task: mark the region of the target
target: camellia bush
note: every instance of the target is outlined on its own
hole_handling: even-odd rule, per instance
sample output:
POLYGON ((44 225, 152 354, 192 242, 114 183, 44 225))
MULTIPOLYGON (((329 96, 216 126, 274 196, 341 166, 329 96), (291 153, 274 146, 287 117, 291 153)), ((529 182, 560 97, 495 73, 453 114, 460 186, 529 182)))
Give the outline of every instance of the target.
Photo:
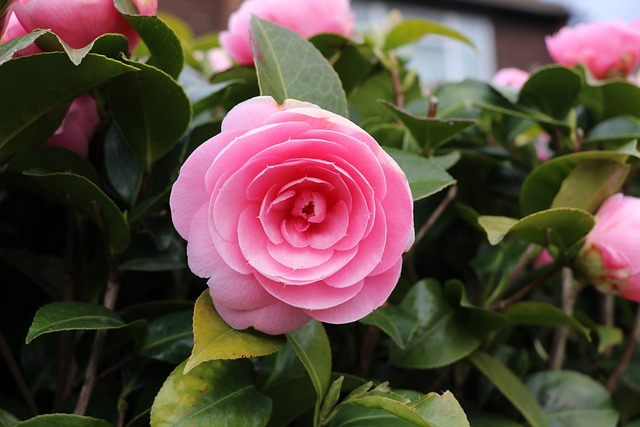
POLYGON ((353 13, 347 0, 245 0, 222 33, 195 39, 186 24, 171 16, 156 17, 156 0, 0 0, 0 260, 3 294, 0 300, 0 425, 28 427, 179 426, 341 426, 504 427, 640 426, 640 310, 640 183, 637 172, 640 129, 640 90, 635 70, 640 58, 640 28, 620 21, 565 28, 545 40, 554 63, 532 70, 502 69, 491 82, 472 80, 435 85, 408 70, 402 48, 428 36, 449 37, 473 47, 473 39, 431 21, 403 20, 373 34, 355 34, 353 13))

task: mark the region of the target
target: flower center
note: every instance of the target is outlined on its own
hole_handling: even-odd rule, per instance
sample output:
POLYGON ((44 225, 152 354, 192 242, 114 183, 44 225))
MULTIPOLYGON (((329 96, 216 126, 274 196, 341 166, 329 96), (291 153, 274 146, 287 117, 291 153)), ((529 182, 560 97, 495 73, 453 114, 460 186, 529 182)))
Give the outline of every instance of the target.
POLYGON ((312 223, 320 223, 325 219, 326 213, 326 199, 324 194, 320 191, 303 190, 298 193, 291 209, 291 214, 293 217, 302 219, 312 223))

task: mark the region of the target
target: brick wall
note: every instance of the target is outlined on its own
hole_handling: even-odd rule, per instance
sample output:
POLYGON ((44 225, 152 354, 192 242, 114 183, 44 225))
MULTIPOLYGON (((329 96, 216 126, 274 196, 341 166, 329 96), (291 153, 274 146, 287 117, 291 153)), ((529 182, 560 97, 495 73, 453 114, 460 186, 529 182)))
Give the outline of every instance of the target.
POLYGON ((219 31, 226 28, 229 15, 240 6, 241 0, 159 0, 159 11, 166 12, 177 16, 189 23, 196 35, 199 35, 213 31, 219 31))

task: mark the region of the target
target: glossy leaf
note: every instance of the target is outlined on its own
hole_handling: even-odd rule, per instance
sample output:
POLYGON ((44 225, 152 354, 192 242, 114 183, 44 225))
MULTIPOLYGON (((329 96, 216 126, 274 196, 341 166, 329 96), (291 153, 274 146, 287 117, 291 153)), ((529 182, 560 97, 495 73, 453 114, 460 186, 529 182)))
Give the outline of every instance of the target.
POLYGON ((11 59, 15 53, 29 46, 35 42, 38 38, 47 32, 47 30, 36 30, 32 32, 25 35, 20 36, 8 41, 0 44, 0 65, 11 59))
POLYGON ((318 421, 320 406, 329 387, 331 372, 331 350, 329 340, 321 323, 313 320, 301 327, 287 334, 286 333, 287 341, 292 347, 298 358, 305 368, 314 387, 317 398, 314 419, 318 421))
POLYGON ((478 218, 478 224, 484 229, 487 234, 489 242, 493 245, 500 243, 507 234, 513 234, 526 240, 545 246, 551 244, 558 246, 562 251, 567 250, 584 238, 594 225, 594 217, 584 210, 569 208, 554 208, 532 214, 519 220, 507 217, 491 216, 482 216, 478 218))
POLYGON ((329 63, 315 47, 296 32, 253 16, 251 22, 252 44, 261 94, 272 96, 279 104, 290 98, 310 102, 344 117, 348 116, 346 96, 338 75, 329 63))
POLYGON ((418 327, 418 317, 410 311, 397 306, 380 307, 361 320, 361 322, 370 325, 375 325, 386 333, 394 342, 396 346, 403 349, 418 327))
MULTIPOLYGON (((614 161, 624 165, 630 157, 639 157, 635 141, 624 146, 618 151, 589 151, 571 154, 554 158, 534 169, 527 177, 522 186, 520 197, 521 209, 525 215, 550 208, 564 181, 575 168, 581 163, 588 160, 605 160, 614 161)), ((604 182, 607 182, 605 177, 604 182)))
POLYGON ((105 34, 97 38, 89 44, 81 48, 74 48, 70 46, 54 33, 50 32, 44 32, 36 41, 36 45, 44 51, 64 51, 74 65, 79 65, 89 53, 94 53, 117 59, 122 55, 128 53, 128 41, 125 36, 118 34, 105 34))
POLYGON ((42 173, 34 171, 29 171, 24 173, 53 191, 67 195, 77 207, 98 224, 104 223, 109 240, 110 247, 114 253, 122 252, 129 243, 130 233, 126 218, 112 200, 95 184, 82 176, 69 173, 42 173))
POLYGON ((478 350, 467 359, 496 386, 499 391, 516 407, 532 427, 552 427, 540 406, 520 379, 507 367, 498 360, 488 354, 478 350))
POLYGON ((179 84, 168 75, 157 68, 128 60, 128 64, 137 68, 139 72, 126 74, 110 83, 111 110, 116 123, 122 134, 136 154, 145 162, 147 169, 151 168, 152 163, 168 153, 185 133, 191 120, 191 108, 188 98, 179 84))
POLYGON ((7 170, 9 171, 22 173, 23 171, 36 170, 43 173, 71 173, 81 176, 98 185, 100 180, 97 172, 93 165, 86 159, 74 152, 68 149, 53 147, 38 147, 38 148, 24 151, 12 158, 8 165, 7 170))
POLYGON ((64 52, 50 53, 26 56, 14 59, 5 63, 0 66, 0 91, 3 100, 0 104, 0 159, 5 158, 17 151, 33 147, 41 143, 53 133, 66 113, 67 103, 84 93, 118 76, 136 70, 132 66, 99 55, 89 54, 78 67, 72 63, 64 52))
POLYGON ((259 393, 252 384, 253 371, 250 363, 243 361, 231 361, 217 360, 202 363, 184 374, 186 362, 178 366, 167 379, 156 397, 151 410, 151 425, 155 427, 169 426, 174 427, 217 425, 240 427, 262 427, 266 425, 271 412, 271 399, 259 393))
POLYGON ((516 325, 534 325, 545 326, 554 328, 563 326, 571 328, 579 332, 588 340, 590 340, 590 330, 583 325, 575 318, 565 313, 557 307, 546 303, 534 301, 528 301, 526 302, 519 302, 512 304, 505 309, 502 314, 508 317, 511 322, 516 325))
POLYGON ((14 416, 10 413, 1 408, 0 409, 0 427, 12 427, 16 425, 20 420, 14 416))
POLYGON ((23 421, 17 424, 16 427, 111 427, 112 425, 105 420, 82 416, 67 414, 46 414, 37 416, 28 420, 23 421))
POLYGON ((631 115, 635 117, 640 117, 640 87, 634 84, 618 80, 612 80, 596 86, 587 86, 582 95, 582 99, 587 109, 593 118, 594 122, 598 123, 611 118, 624 115, 631 115))
POLYGON ((505 320, 501 315, 482 309, 465 305, 462 284, 454 281, 448 283, 444 288, 435 280, 423 280, 415 285, 406 295, 401 306, 405 310, 418 316, 417 329, 403 348, 392 348, 390 356, 392 364, 405 368, 430 369, 450 364, 467 356, 479 347, 483 338, 490 332, 501 327, 505 320))
POLYGON ((416 42, 428 35, 440 35, 452 38, 463 42, 474 47, 474 43, 468 38, 462 34, 448 27, 442 25, 436 22, 420 19, 407 19, 393 28, 387 35, 384 42, 384 50, 390 50, 411 43, 416 42))
POLYGON ((149 16, 139 15, 137 9, 131 0, 115 0, 115 5, 140 36, 152 55, 149 61, 149 65, 153 65, 162 70, 175 79, 178 77, 184 65, 184 56, 180 41, 171 28, 160 18, 156 16, 149 16))
POLYGON ((145 167, 144 162, 138 158, 124 139, 116 126, 111 126, 106 134, 104 144, 104 156, 105 170, 109 181, 118 195, 130 205, 134 204, 142 183, 145 167))
POLYGON ((474 119, 444 119, 423 117, 418 117, 398 108, 394 105, 385 101, 382 101, 384 105, 390 108, 394 113, 404 124, 417 142, 427 153, 451 140, 451 139, 476 123, 474 119))
POLYGON ((519 95, 519 102, 537 109, 547 115, 556 119, 561 120, 565 118, 574 106, 577 100, 581 89, 582 83, 581 77, 575 72, 565 67, 552 65, 540 68, 533 72, 521 89, 519 95))
POLYGON ((204 291, 199 297, 194 307, 193 322, 194 344, 192 353, 185 365, 185 374, 204 362, 221 359, 235 359, 255 357, 270 354, 279 350, 284 343, 281 337, 268 335, 252 330, 239 331, 228 326, 216 311, 208 291, 204 291))
POLYGON ((565 371, 548 371, 535 373, 525 382, 528 388, 541 405, 546 414, 552 427, 570 427, 582 425, 591 425, 601 427, 614 427, 618 425, 618 415, 614 408, 610 395, 604 386, 597 381, 579 372, 565 371))
POLYGON ((428 197, 456 183, 456 180, 452 177, 436 163, 417 155, 409 153, 405 151, 388 147, 385 147, 385 151, 396 161, 407 177, 414 201, 428 197))
POLYGON ((630 116, 619 116, 603 121, 589 131, 582 143, 586 146, 593 144, 605 144, 611 142, 627 142, 636 139, 640 139, 640 122, 637 118, 630 116))
POLYGON ((27 344, 39 336, 47 333, 71 330, 83 330, 114 329, 126 327, 126 324, 118 314, 107 308, 97 304, 77 302, 54 302, 40 308, 36 313, 33 322, 30 327, 26 339, 27 344))
POLYGON ((148 327, 148 333, 140 351, 140 353, 144 356, 178 365, 190 355, 193 345, 193 341, 192 320, 193 314, 192 310, 184 310, 163 315, 150 321, 148 327))

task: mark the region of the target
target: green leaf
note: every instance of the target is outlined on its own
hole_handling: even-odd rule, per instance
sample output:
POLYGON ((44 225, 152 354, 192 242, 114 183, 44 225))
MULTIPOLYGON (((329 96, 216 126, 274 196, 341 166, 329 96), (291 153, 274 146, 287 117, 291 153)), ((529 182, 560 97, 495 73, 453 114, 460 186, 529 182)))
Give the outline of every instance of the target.
POLYGON ((105 135, 104 146, 104 161, 106 174, 109 181, 119 196, 131 206, 135 203, 139 191, 142 183, 145 167, 144 163, 135 154, 125 140, 116 126, 111 126, 105 135))
POLYGON ((43 291, 53 299, 61 299, 64 276, 64 262, 62 258, 50 255, 33 253, 24 249, 17 249, 11 250, 3 247, 0 251, 0 259, 11 265, 40 287, 43 291))
POLYGON ((118 34, 105 34, 99 37, 86 46, 77 49, 70 46, 54 33, 50 32, 46 32, 36 41, 36 45, 44 51, 64 51, 75 66, 79 65, 89 53, 93 53, 102 55, 116 59, 120 56, 128 52, 128 40, 124 35, 118 34))
POLYGON ((23 151, 11 159, 6 170, 22 174, 23 171, 34 170, 44 173, 71 173, 82 176, 97 185, 100 181, 97 171, 89 161, 71 150, 55 147, 38 147, 38 148, 23 151))
POLYGON ((228 326, 216 311, 208 291, 204 291, 197 300, 194 309, 193 322, 194 344, 192 353, 185 365, 185 374, 204 362, 221 359, 235 359, 255 357, 270 354, 279 350, 284 343, 280 336, 272 336, 252 330, 238 331, 228 326))
POLYGON ((22 421, 15 425, 17 427, 113 427, 110 423, 105 420, 82 416, 66 414, 46 414, 37 416, 28 420, 22 421))
POLYGON ((593 119, 595 123, 601 122, 614 117, 628 115, 636 117, 640 117, 640 87, 634 84, 618 80, 613 80, 603 84, 585 87, 583 91, 582 100, 593 119))
POLYGON ((552 427, 570 427, 588 425, 603 427, 614 427, 618 425, 618 414, 614 409, 610 394, 603 385, 591 378, 581 373, 569 371, 548 371, 536 373, 527 379, 526 385, 533 395, 541 405, 549 420, 552 427))
POLYGON ((0 44, 0 65, 12 59, 13 55, 17 52, 29 46, 35 42, 38 38, 47 32, 47 30, 37 30, 19 37, 17 37, 4 43, 0 44))
POLYGON ((238 363, 246 361, 230 361, 216 360, 200 364, 186 373, 186 362, 178 366, 167 379, 156 397, 151 410, 151 425, 155 427, 169 426, 174 427, 201 426, 262 427, 267 424, 271 411, 271 399, 259 393, 252 384, 253 371, 250 363, 238 363))
POLYGON ((529 302, 519 302, 512 304, 505 309, 502 314, 508 317, 511 323, 518 325, 534 325, 545 326, 554 328, 563 326, 572 328, 579 332, 588 340, 590 340, 590 330, 572 316, 568 315, 558 308, 552 305, 542 302, 533 301, 529 302))
POLYGON ((385 151, 396 161, 407 177, 414 201, 428 197, 456 183, 456 180, 452 177, 436 163, 417 155, 389 147, 384 147, 385 151))
POLYGON ((115 5, 140 36, 151 53, 149 64, 154 66, 162 70, 175 79, 177 79, 184 65, 184 55, 180 41, 174 32, 163 20, 156 16, 149 16, 139 15, 137 8, 131 0, 115 0, 115 5))
POLYGON ((405 111, 386 101, 382 100, 381 102, 392 110, 397 117, 402 121, 417 142, 427 153, 451 140, 451 139, 476 123, 474 119, 445 119, 431 118, 427 117, 423 118, 415 116, 405 111))
MULTIPOLYGON (((609 160, 623 164, 627 162, 630 156, 639 157, 635 142, 622 147, 619 151, 589 151, 570 154, 554 158, 535 168, 527 177, 522 186, 520 196, 520 203, 522 211, 525 215, 551 208, 554 199, 560 190, 564 181, 579 164, 588 160, 609 160)), ((611 188, 611 184, 607 184, 606 177, 599 176, 600 184, 611 188)), ((597 169, 601 167, 599 163, 595 163, 594 170, 601 174, 597 169)), ((585 170, 578 172, 584 174, 585 170)))
POLYGON ((463 358, 477 349, 486 335, 502 326, 506 319, 501 315, 479 308, 465 305, 462 283, 454 281, 448 282, 444 288, 434 279, 419 281, 406 295, 401 306, 405 310, 418 316, 417 328, 403 348, 391 348, 390 361, 397 366, 408 368, 428 369, 445 366, 463 358))
POLYGON ((640 122, 637 118, 630 116, 619 116, 603 121, 589 131, 584 140, 582 145, 587 146, 593 144, 606 144, 612 142, 627 142, 633 140, 640 139, 640 122))
POLYGON ((418 19, 407 19, 393 28, 387 35, 384 42, 384 50, 390 50, 411 43, 417 42, 425 36, 433 34, 449 37, 463 42, 471 46, 475 45, 470 39, 458 32, 450 28, 433 21, 418 19))
POLYGON ((0 105, 0 161, 18 151, 36 146, 52 135, 66 113, 67 103, 88 91, 118 76, 135 70, 135 68, 103 56, 88 54, 81 64, 75 67, 65 53, 54 52, 26 56, 13 59, 0 66, 0 91, 2 98, 0 105))
POLYGON ((493 216, 482 216, 478 218, 478 224, 486 231, 490 244, 495 245, 500 243, 507 234, 513 234, 528 241, 545 246, 552 244, 559 247, 563 251, 567 250, 584 238, 594 225, 594 219, 592 215, 583 210, 571 208, 554 208, 532 214, 519 220, 507 217, 493 216))
POLYGON ((579 163, 563 181, 559 190, 552 203, 552 208, 565 207, 572 207, 582 209, 594 214, 598 207, 610 196, 618 192, 626 180, 631 168, 629 164, 622 164, 614 160, 602 159, 593 159, 579 163))
POLYGON ((10 413, 1 408, 0 409, 0 427, 12 427, 16 425, 20 421, 19 419, 15 417, 10 413))
POLYGON ((112 200, 95 184, 82 176, 69 173, 42 173, 28 170, 25 174, 47 187, 52 191, 67 195, 77 207, 98 224, 104 223, 109 240, 110 247, 114 253, 121 253, 129 244, 130 233, 126 218, 112 200))
POLYGON ((329 387, 331 372, 331 350, 329 340, 321 323, 313 320, 286 335, 287 340, 304 366, 314 387, 317 396, 314 420, 316 425, 319 418, 320 406, 329 387))
POLYGON ((279 103, 283 103, 287 99, 295 99, 310 102, 344 117, 348 116, 346 96, 338 75, 329 63, 315 47, 296 32, 253 16, 251 22, 252 44, 260 88, 262 95, 270 95, 279 103))
POLYGON ((191 107, 188 99, 181 86, 167 74, 154 67, 131 61, 125 61, 129 64, 137 68, 138 72, 124 75, 113 81, 110 85, 110 94, 112 113, 116 123, 122 134, 136 154, 145 162, 147 169, 151 168, 152 163, 170 151, 183 135, 187 129, 191 119, 191 107))
POLYGON ((37 312, 27 334, 25 342, 28 344, 34 339, 42 335, 47 333, 71 330, 83 330, 114 329, 126 327, 126 324, 120 316, 111 310, 103 306, 97 304, 77 302, 54 302, 40 308, 37 312))
POLYGON ((139 352, 144 356, 174 364, 179 364, 188 357, 193 347, 193 342, 192 319, 193 314, 192 310, 184 310, 163 315, 154 319, 149 322, 148 334, 139 352))
POLYGON ((362 323, 376 326, 386 333, 394 342, 396 346, 402 349, 404 347, 418 327, 418 319, 416 315, 407 310, 397 306, 380 307, 368 315, 361 320, 362 323))
POLYGON ((564 67, 554 65, 550 65, 538 69, 532 73, 527 81, 520 90, 519 97, 519 103, 536 108, 540 111, 549 116, 562 121, 569 113, 576 103, 582 84, 581 78, 576 72, 564 67))
POLYGON ((463 410, 458 401, 450 391, 445 391, 442 395, 433 392, 426 395, 418 401, 414 402, 411 406, 415 408, 418 413, 429 422, 432 427, 469 427, 470 425, 466 415, 463 410))
POLYGON ((519 411, 532 427, 552 427, 546 418, 543 411, 530 392, 518 377, 508 368, 498 360, 488 354, 481 351, 477 351, 467 358, 484 376, 486 376, 498 389, 519 411))

